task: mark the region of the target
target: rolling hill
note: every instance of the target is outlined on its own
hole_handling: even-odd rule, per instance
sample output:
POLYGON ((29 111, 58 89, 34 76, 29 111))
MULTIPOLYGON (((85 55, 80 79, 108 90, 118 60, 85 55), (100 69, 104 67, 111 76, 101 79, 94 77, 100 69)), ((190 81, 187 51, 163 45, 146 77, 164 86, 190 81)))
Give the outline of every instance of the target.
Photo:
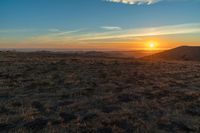
POLYGON ((167 50, 163 52, 151 55, 152 56, 147 56, 141 59, 151 59, 158 60, 156 59, 170 60, 187 61, 200 61, 200 47, 198 46, 180 46, 182 47, 178 47, 173 49, 167 50))

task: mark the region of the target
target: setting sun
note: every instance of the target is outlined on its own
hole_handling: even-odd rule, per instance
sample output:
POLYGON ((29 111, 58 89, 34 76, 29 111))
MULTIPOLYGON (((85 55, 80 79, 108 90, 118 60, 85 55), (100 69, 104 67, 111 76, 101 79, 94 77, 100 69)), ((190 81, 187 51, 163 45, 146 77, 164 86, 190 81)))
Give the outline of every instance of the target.
POLYGON ((154 41, 148 41, 146 44, 146 49, 151 50, 156 50, 158 46, 158 43, 154 41))
POLYGON ((155 47, 155 43, 150 43, 149 46, 150 48, 154 48, 155 47))

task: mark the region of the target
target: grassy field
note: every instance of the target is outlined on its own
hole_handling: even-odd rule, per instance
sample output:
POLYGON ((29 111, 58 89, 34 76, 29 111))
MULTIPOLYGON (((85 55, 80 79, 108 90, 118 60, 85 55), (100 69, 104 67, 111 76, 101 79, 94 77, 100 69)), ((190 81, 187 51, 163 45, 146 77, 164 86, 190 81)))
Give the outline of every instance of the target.
POLYGON ((55 133, 59 132, 82 133, 91 133, 95 132, 100 133, 121 133, 125 132, 130 133, 134 132, 139 133, 152 133, 159 132, 163 133, 172 132, 200 132, 200 62, 151 61, 146 61, 123 58, 113 58, 84 56, 69 54, 60 54, 44 52, 28 53, 4 52, 0 52, 0 132, 14 132, 18 133, 33 132, 40 132, 55 133))

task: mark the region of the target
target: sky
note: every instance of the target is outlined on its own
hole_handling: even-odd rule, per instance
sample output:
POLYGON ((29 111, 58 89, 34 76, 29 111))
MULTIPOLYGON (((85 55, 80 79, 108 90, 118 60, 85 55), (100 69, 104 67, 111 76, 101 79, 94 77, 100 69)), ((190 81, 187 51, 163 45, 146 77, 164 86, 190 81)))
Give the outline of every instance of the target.
POLYGON ((132 50, 147 49, 149 43, 155 43, 157 49, 165 49, 172 48, 183 45, 200 46, 200 0, 0 0, 0 48, 50 48, 76 50, 132 50))

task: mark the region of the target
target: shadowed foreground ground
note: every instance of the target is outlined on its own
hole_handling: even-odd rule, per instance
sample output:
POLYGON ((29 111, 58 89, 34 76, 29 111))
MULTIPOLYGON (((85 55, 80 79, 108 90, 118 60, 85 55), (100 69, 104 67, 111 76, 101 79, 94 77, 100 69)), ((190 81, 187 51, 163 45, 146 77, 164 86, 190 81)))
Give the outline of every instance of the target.
POLYGON ((27 54, 21 53, 0 52, 0 132, 73 132, 83 132, 87 133, 92 132, 105 133, 114 132, 112 133, 125 132, 163 132, 200 132, 200 63, 190 62, 161 62, 135 61, 131 59, 97 58, 57 54, 41 53, 31 53, 27 54))

